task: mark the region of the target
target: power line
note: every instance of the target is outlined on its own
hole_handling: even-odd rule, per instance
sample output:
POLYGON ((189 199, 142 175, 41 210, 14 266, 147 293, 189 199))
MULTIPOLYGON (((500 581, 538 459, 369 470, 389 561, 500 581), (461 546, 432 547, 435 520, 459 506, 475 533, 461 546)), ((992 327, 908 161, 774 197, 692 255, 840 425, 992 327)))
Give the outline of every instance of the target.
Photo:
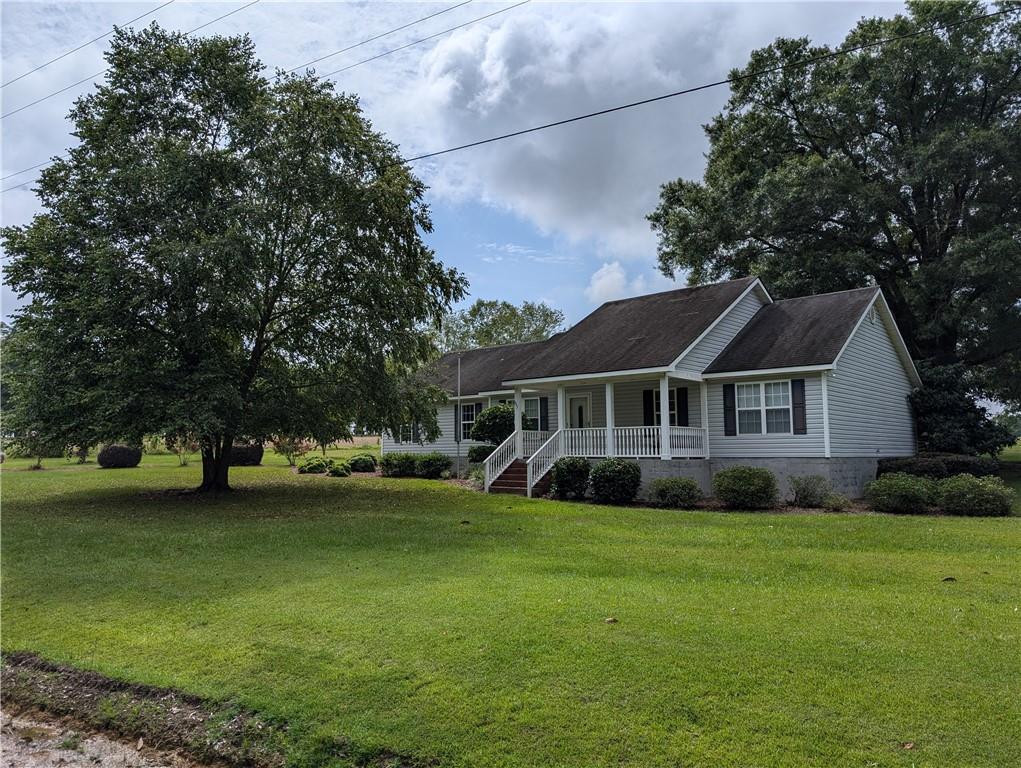
MULTIPOLYGON (((430 36, 382 53, 320 77, 325 77, 335 74, 418 44, 501 13, 511 10, 530 1, 524 0, 516 4, 466 22, 430 36)), ((292 68, 286 71, 292 72, 338 54, 349 51, 393 33, 404 29, 472 2, 472 0, 466 0, 460 3, 390 30, 304 64, 292 68)), ((49 160, 4 176, 0 180, 5 180, 48 164, 49 160)), ((23 186, 33 182, 29 181, 0 190, 0 193, 23 186)), ((86 80, 95 78, 107 71, 103 72, 86 80)), ((85 80, 68 87, 81 84, 85 80)), ((64 157, 58 154, 57 158, 64 157)))
MULTIPOLYGON (((18 108, 1 115, 0 120, 22 111, 62 93, 90 81, 92 81, 108 72, 109 67, 99 72, 58 90, 48 94, 18 108)), ((199 30, 259 3, 262 0, 253 0, 244 5, 183 33, 187 36, 199 30)))
MULTIPOLYGON (((103 39, 113 33, 116 28, 116 26, 105 33, 94 38, 49 60, 18 76, 0 85, 0 88, 5 87, 19 80, 96 42, 103 39)), ((149 11, 123 23, 118 26, 125 26, 153 14, 177 0, 168 0, 166 2, 149 11)))
POLYGON ((328 58, 344 53, 380 39, 396 32, 416 25, 427 20, 449 12, 472 2, 472 0, 464 0, 464 1, 439 11, 420 18, 413 21, 374 36, 362 41, 320 57, 285 71, 292 72, 304 68, 328 58))
POLYGON ((414 46, 449 33, 456 30, 514 9, 532 1, 530 0, 521 0, 521 2, 505 7, 434 34, 376 55, 333 71, 320 75, 323 79, 346 71, 364 64, 414 46))
MULTIPOLYGON (((451 153, 523 135, 637 107, 724 85, 732 84, 765 75, 805 66, 861 51, 939 31, 946 31, 962 25, 1003 15, 1021 9, 1021 7, 1012 7, 943 25, 936 25, 920 30, 840 49, 815 56, 696 86, 547 123, 396 161, 393 165, 402 165, 451 153)), ((0 190, 4 192, 33 183, 29 181, 0 190)))

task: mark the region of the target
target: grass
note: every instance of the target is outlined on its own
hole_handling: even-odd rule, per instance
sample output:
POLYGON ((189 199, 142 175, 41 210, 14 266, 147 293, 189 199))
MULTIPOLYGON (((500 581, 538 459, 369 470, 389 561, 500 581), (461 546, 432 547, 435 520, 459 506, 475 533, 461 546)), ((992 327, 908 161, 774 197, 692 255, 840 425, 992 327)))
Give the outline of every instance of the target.
POLYGON ((163 489, 194 487, 200 470, 159 459, 137 469, 105 471, 53 462, 46 472, 3 471, 3 649, 31 649, 52 660, 245 705, 289 724, 293 763, 320 764, 329 744, 344 741, 366 754, 386 749, 451 766, 1013 766, 1021 764, 1021 697, 1021 519, 912 518, 873 515, 696 513, 601 507, 476 494, 440 482, 299 476, 280 465, 233 470, 236 493, 218 499, 165 495, 163 489))

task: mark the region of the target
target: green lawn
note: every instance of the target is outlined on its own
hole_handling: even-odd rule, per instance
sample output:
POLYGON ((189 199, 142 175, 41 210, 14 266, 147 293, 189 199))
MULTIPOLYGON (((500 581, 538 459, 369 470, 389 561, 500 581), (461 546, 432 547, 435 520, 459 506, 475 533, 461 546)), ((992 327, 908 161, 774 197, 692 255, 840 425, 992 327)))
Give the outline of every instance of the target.
POLYGON ((50 659, 216 698, 229 697, 290 724, 295 757, 330 739, 346 739, 361 750, 385 748, 454 766, 1017 766, 1021 761, 1021 519, 965 519, 880 516, 688 513, 598 507, 475 494, 440 482, 298 476, 279 466, 234 470, 238 492, 222 499, 164 496, 162 489, 195 486, 200 468, 147 459, 144 468, 104 471, 52 461, 45 472, 3 470, 3 649, 32 649, 50 659))

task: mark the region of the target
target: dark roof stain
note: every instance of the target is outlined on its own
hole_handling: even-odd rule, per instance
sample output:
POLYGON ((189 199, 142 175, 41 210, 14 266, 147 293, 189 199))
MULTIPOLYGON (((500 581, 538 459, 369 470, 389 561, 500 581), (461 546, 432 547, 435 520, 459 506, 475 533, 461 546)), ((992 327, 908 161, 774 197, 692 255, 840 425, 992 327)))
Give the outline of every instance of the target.
POLYGON ((691 287, 605 303, 567 331, 552 338, 525 356, 502 377, 504 381, 629 370, 668 366, 725 310, 731 305, 756 278, 747 277, 716 284, 691 287))
POLYGON ((782 300, 763 306, 708 367, 704 373, 721 373, 832 364, 879 288, 868 287, 859 289, 782 300))

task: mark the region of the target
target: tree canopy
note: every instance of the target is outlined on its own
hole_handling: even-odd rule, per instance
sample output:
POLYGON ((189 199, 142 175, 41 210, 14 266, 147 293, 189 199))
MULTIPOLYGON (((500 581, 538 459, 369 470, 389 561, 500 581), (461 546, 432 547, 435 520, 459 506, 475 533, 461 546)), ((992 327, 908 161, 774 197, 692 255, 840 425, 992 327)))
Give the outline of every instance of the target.
POLYGON ((437 345, 444 351, 460 350, 520 342, 541 341, 564 329, 564 313, 542 302, 524 302, 520 307, 504 301, 478 299, 470 307, 447 315, 442 323, 437 345))
POLYGON ((420 236, 431 227, 422 183, 401 163, 397 148, 372 129, 353 96, 335 92, 330 82, 282 73, 266 79, 248 37, 191 38, 152 26, 140 32, 116 30, 107 57, 106 82, 77 101, 71 115, 80 143, 43 171, 37 189, 44 210, 28 226, 4 228, 1 235, 10 258, 4 275, 30 302, 17 313, 8 348, 17 355, 11 398, 30 401, 23 420, 53 439, 74 443, 130 438, 156 433, 198 436, 203 455, 203 489, 226 489, 230 449, 235 439, 257 439, 280 433, 344 435, 352 422, 386 428, 417 420, 427 435, 435 434, 435 391, 413 382, 414 373, 433 350, 430 330, 464 293, 464 278, 437 261, 420 236))
POLYGON ((705 127, 711 146, 703 181, 679 179, 663 186, 659 207, 648 217, 659 236, 659 264, 665 275, 686 268, 693 283, 752 274, 761 276, 778 298, 877 284, 884 292, 913 356, 940 364, 963 362, 982 391, 1005 400, 1021 400, 1021 137, 1021 12, 957 24, 987 11, 980 3, 908 2, 908 13, 888 19, 863 19, 843 41, 846 48, 917 32, 914 36, 807 65, 795 63, 832 51, 803 39, 781 39, 753 53, 746 67, 731 73, 737 80, 725 109, 705 127))

